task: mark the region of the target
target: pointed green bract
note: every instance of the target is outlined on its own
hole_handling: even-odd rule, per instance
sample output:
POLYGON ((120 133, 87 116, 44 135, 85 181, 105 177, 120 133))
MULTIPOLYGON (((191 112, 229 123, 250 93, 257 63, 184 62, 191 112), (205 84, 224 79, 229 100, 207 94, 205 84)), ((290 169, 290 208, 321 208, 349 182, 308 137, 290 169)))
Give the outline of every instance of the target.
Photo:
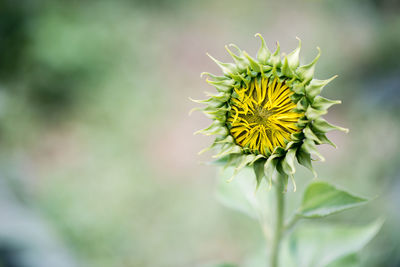
POLYGON ((313 79, 316 64, 320 56, 320 51, 318 47, 318 54, 312 62, 306 65, 300 65, 299 58, 301 47, 300 38, 297 48, 287 55, 281 54, 279 42, 273 53, 269 50, 264 39, 259 33, 255 35, 261 39, 261 45, 255 58, 231 43, 226 49, 235 63, 223 63, 209 55, 212 60, 221 68, 223 76, 218 76, 205 72, 201 75, 207 75, 207 82, 216 88, 218 93, 214 95, 208 93, 208 98, 204 100, 194 100, 194 102, 206 105, 202 110, 213 122, 211 126, 197 132, 207 135, 216 135, 216 139, 209 149, 215 149, 217 153, 214 158, 218 159, 223 158, 227 166, 235 166, 235 174, 247 166, 254 166, 258 185, 265 176, 269 185, 273 176, 293 179, 296 159, 298 163, 311 170, 314 176, 316 175, 311 162, 312 157, 324 161, 323 156, 318 152, 317 145, 324 144, 335 145, 326 137, 325 133, 332 130, 348 131, 347 129, 333 125, 325 121, 321 116, 327 113, 328 107, 341 102, 327 99, 319 95, 324 87, 337 76, 324 80, 313 79), (295 125, 300 130, 290 135, 290 139, 272 149, 265 149, 263 153, 236 142, 230 131, 232 126, 228 121, 228 114, 235 112, 233 98, 238 98, 242 88, 249 88, 250 84, 259 83, 263 79, 268 79, 270 82, 268 86, 275 80, 285 83, 293 94, 289 98, 295 105, 294 113, 302 114, 295 125))
POLYGON ((255 36, 259 37, 261 40, 261 46, 257 54, 257 58, 260 63, 263 64, 267 64, 268 60, 269 60, 271 53, 267 46, 266 45, 264 38, 260 35, 262 34, 257 33, 255 36))
POLYGON ((321 52, 319 48, 318 49, 318 54, 316 57, 310 64, 302 66, 297 69, 297 73, 301 79, 302 79, 304 84, 306 84, 313 79, 314 72, 315 68, 315 66, 320 56, 321 52))
POLYGON ((297 37, 295 38, 297 38, 299 42, 298 47, 287 56, 288 64, 291 69, 296 69, 299 65, 300 63, 299 58, 301 47, 301 40, 297 37))
POLYGON ((253 165, 255 176, 256 174, 257 187, 256 185, 257 190, 259 186, 260 185, 262 180, 264 176, 264 162, 262 161, 256 161, 253 165))

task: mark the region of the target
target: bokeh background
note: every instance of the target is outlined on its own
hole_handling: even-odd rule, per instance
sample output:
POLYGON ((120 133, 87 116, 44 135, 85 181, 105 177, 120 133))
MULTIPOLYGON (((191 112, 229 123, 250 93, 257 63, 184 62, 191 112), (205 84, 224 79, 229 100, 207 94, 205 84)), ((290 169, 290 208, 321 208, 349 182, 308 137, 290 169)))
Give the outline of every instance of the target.
MULTIPOLYGON (((323 96, 342 100, 343 104, 331 108, 327 118, 333 123, 350 128, 350 133, 333 132, 329 135, 339 148, 322 146, 321 150, 328 161, 315 164, 320 177, 374 200, 366 206, 334 217, 329 220, 360 224, 384 217, 386 221, 380 233, 362 252, 363 267, 400 266, 400 119, 400 2, 396 0, 303 0, 261 1, 213 0, 191 1, 186 0, 108 1, 0 0, 0 267, 52 267, 93 266, 97 267, 170 266, 176 267, 197 266, 221 261, 241 263, 264 242, 256 222, 221 205, 215 197, 216 167, 205 163, 210 160, 210 154, 198 156, 197 152, 211 142, 211 138, 192 135, 210 123, 201 113, 188 115, 189 110, 195 106, 187 97, 203 98, 204 92, 214 90, 198 75, 204 71, 220 73, 217 67, 204 53, 208 52, 223 61, 230 60, 223 46, 233 42, 254 56, 259 46, 255 33, 262 33, 270 48, 275 49, 278 40, 284 52, 289 52, 297 46, 296 35, 303 40, 302 63, 310 62, 317 53, 316 46, 322 47, 322 54, 316 73, 317 78, 326 79, 338 73, 339 77, 324 89, 323 96)), ((299 171, 297 193, 288 192, 290 199, 299 196, 312 175, 308 171, 299 171)))

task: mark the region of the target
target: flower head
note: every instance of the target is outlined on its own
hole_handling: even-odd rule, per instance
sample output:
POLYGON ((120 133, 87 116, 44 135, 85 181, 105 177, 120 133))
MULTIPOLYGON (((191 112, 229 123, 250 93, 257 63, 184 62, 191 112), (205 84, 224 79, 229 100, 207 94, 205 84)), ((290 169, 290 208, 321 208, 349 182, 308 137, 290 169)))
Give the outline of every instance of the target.
POLYGON ((216 139, 211 146, 203 151, 213 148, 217 148, 219 152, 213 157, 229 166, 234 166, 236 172, 246 166, 254 166, 258 185, 263 177, 267 177, 271 185, 272 177, 278 175, 287 182, 289 176, 292 180, 295 186, 293 175, 295 171, 295 158, 302 165, 310 169, 316 177, 311 161, 313 156, 323 161, 324 157, 316 150, 316 145, 323 144, 335 145, 326 137, 325 132, 332 130, 338 130, 347 131, 347 129, 332 125, 320 117, 327 113, 327 109, 334 104, 339 104, 341 101, 334 101, 318 96, 324 87, 337 76, 324 80, 313 79, 315 65, 320 56, 320 49, 317 56, 310 64, 299 66, 299 54, 301 46, 301 41, 296 49, 288 55, 281 55, 279 43, 275 52, 271 53, 260 34, 256 34, 261 40, 261 46, 255 59, 234 45, 229 45, 237 50, 235 54, 226 46, 228 52, 232 57, 235 63, 223 63, 210 56, 222 70, 224 76, 216 76, 209 73, 202 73, 208 76, 207 82, 215 87, 218 93, 205 100, 192 100, 206 105, 202 111, 214 121, 210 126, 198 132, 207 135, 216 135, 216 139))
POLYGON ((235 95, 231 99, 231 109, 228 113, 228 120, 230 134, 238 145, 244 148, 248 148, 252 153, 266 155, 276 147, 285 147, 287 141, 291 140, 291 134, 301 131, 296 125, 299 119, 304 113, 295 111, 296 105, 290 98, 293 94, 289 87, 284 80, 280 81, 276 78, 271 77, 270 79, 261 77, 258 79, 253 79, 248 85, 239 90, 234 88, 235 95))

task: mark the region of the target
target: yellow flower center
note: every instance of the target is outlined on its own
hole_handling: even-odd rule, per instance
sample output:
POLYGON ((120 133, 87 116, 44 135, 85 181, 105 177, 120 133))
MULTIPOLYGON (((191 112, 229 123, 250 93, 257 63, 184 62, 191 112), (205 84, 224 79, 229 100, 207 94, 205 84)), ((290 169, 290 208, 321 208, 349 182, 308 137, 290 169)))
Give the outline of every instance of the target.
POLYGON ((280 82, 278 79, 258 78, 251 81, 247 87, 240 89, 235 89, 237 97, 231 97, 231 110, 228 114, 228 123, 230 123, 230 132, 237 144, 243 147, 247 147, 253 152, 260 153, 265 155, 279 146, 284 148, 286 144, 290 139, 291 134, 301 131, 296 125, 297 121, 303 114, 292 111, 297 105, 289 98, 293 93, 284 81, 280 82))

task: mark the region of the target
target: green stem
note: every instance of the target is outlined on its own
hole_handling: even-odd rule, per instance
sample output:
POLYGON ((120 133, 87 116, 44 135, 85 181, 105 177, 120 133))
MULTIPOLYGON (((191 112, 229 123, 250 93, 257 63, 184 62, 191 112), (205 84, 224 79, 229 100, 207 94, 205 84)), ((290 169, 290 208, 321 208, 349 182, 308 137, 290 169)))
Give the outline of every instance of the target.
POLYGON ((270 267, 279 267, 279 251, 281 240, 283 234, 284 216, 285 203, 284 194, 284 185, 282 179, 278 179, 278 180, 275 186, 276 190, 276 199, 277 203, 276 210, 276 221, 274 235, 271 252, 270 259, 270 267))

